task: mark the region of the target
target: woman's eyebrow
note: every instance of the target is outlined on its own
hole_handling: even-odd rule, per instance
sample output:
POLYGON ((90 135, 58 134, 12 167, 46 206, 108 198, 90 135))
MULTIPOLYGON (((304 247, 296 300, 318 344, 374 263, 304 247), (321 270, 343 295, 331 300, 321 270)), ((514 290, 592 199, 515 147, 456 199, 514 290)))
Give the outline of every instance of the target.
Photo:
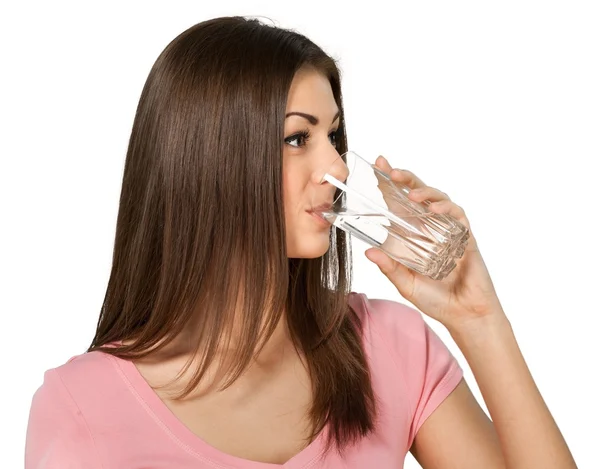
MULTIPOLYGON (((295 115, 302 117, 306 119, 310 122, 310 124, 314 126, 318 125, 319 121, 320 120, 316 117, 312 115, 300 112, 291 112, 286 114, 286 118, 290 116, 295 115)), ((332 124, 338 118, 340 114, 340 110, 338 110, 334 117, 332 121, 332 124)))

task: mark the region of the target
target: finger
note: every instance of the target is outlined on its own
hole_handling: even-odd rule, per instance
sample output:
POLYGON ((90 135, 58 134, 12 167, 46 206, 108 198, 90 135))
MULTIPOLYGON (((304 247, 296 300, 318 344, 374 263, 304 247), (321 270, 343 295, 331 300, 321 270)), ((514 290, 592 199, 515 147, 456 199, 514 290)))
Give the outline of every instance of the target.
POLYGON ((434 213, 449 215, 466 227, 469 231, 469 238, 466 247, 466 252, 475 252, 479 251, 478 243, 474 235, 469 221, 463 208, 452 202, 444 200, 444 201, 435 202, 429 205, 429 210, 434 213))
POLYGON ((395 181, 401 182, 412 188, 417 187, 422 187, 427 185, 412 172, 408 170, 396 169, 392 168, 386 158, 381 154, 376 160, 375 165, 381 170, 386 173, 390 175, 391 179, 395 181))
POLYGON ((418 188, 427 187, 424 181, 423 181, 413 173, 409 170, 393 169, 390 174, 391 179, 406 185, 412 189, 418 188))
POLYGON ((412 190, 408 193, 408 197, 412 200, 419 202, 426 200, 433 202, 444 200, 450 200, 450 197, 445 193, 435 188, 427 186, 419 187, 412 190))
POLYGON ((442 214, 446 214, 454 218, 470 229, 470 224, 468 219, 466 216, 464 209, 448 199, 449 200, 442 200, 431 203, 428 207, 429 210, 435 213, 442 214))
POLYGON ((392 169, 391 165, 389 163, 386 158, 381 155, 379 155, 375 162, 376 166, 384 172, 388 174, 391 173, 392 169))

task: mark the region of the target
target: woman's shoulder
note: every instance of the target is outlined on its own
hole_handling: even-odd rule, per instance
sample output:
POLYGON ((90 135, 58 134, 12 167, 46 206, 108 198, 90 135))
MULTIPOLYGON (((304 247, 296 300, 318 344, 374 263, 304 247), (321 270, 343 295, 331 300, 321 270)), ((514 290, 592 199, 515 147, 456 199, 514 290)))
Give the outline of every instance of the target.
POLYGON ((116 377, 114 364, 111 363, 111 356, 99 351, 81 353, 73 356, 61 364, 44 371, 42 384, 35 391, 33 399, 43 402, 63 403, 63 410, 74 409, 81 410, 89 402, 91 406, 99 396, 105 395, 106 389, 110 387, 116 377))
POLYGON ((425 320, 422 313, 413 307, 394 300, 379 298, 370 298, 364 293, 352 292, 349 299, 350 304, 361 319, 363 337, 363 341, 372 358, 373 366, 386 367, 392 366, 404 375, 408 380, 423 379, 425 374, 431 372, 437 368, 441 372, 448 372, 450 368, 459 369, 457 362, 444 342, 425 320))
POLYGON ((44 374, 53 373, 59 376, 62 382, 66 385, 73 385, 86 383, 95 384, 105 381, 107 375, 112 374, 113 366, 111 363, 111 356, 101 351, 94 351, 77 354, 72 356, 65 362, 54 368, 47 370, 44 374))
POLYGON ((54 367, 46 369, 43 373, 42 382, 36 390, 34 394, 34 399, 72 401, 74 391, 79 387, 93 387, 95 381, 101 379, 102 369, 108 365, 108 362, 102 353, 92 352, 90 353, 83 353, 73 356, 63 363, 54 367))
POLYGON ((428 326, 423 317, 421 312, 414 308, 398 301, 380 298, 372 298, 361 292, 350 292, 349 303, 361 320, 363 330, 365 334, 381 334, 398 345, 406 346, 407 342, 423 342, 428 326))
POLYGON ((73 356, 61 365, 46 370, 43 375, 43 381, 32 396, 27 429, 25 460, 27 467, 60 467, 67 467, 71 463, 81 463, 90 468, 98 467, 96 450, 90 432, 90 416, 94 416, 94 409, 102 411, 102 402, 106 402, 106 389, 109 384, 105 381, 109 374, 110 363, 102 353, 91 352, 73 356))

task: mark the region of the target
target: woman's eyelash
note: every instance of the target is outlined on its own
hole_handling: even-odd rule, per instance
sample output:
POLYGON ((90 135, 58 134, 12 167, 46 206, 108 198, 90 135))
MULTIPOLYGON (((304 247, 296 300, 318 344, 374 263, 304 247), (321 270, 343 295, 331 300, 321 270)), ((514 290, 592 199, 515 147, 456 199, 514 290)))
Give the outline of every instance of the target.
MULTIPOLYGON (((295 140, 302 139, 304 140, 304 145, 297 145, 297 147, 301 147, 305 145, 310 139, 311 135, 310 130, 306 129, 286 138, 285 142, 289 144, 295 140)), ((334 146, 338 147, 337 146, 338 142, 337 143, 338 134, 340 129, 337 129, 329 133, 329 137, 334 136, 335 140, 334 146)))
MULTIPOLYGON (((306 141, 310 140, 311 134, 309 130, 303 130, 285 139, 286 143, 288 143, 292 142, 296 140, 302 139, 306 145, 306 141)), ((304 146, 299 144, 298 144, 297 146, 304 146)))

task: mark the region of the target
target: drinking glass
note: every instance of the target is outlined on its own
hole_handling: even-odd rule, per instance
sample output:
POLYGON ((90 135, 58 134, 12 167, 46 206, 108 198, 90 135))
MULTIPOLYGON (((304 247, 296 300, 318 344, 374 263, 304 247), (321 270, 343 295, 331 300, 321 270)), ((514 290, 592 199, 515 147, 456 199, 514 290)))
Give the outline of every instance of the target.
POLYGON ((378 248, 403 265, 435 280, 442 280, 456 267, 456 260, 462 257, 470 234, 468 228, 449 215, 433 213, 428 208, 430 201, 418 202, 410 200, 407 196, 410 190, 408 186, 391 180, 390 176, 353 151, 349 151, 334 160, 322 173, 321 183, 328 182, 337 188, 336 197, 332 204, 325 205, 315 203, 314 213, 322 217, 333 225, 374 247, 378 248))

